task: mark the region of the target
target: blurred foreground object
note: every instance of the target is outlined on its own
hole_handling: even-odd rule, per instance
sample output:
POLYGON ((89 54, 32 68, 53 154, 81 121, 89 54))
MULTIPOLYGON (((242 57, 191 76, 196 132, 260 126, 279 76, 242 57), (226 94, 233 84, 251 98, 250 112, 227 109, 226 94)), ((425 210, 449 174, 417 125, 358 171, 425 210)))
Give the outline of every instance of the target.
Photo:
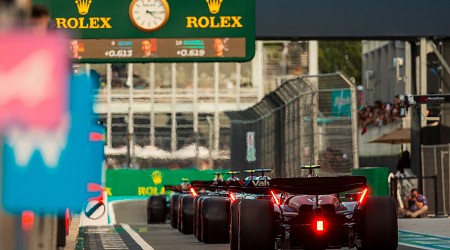
POLYGON ((57 33, 49 33, 45 35, 35 35, 18 32, 10 32, 0 36, 0 53, 4 55, 0 61, 0 86, 2 90, 0 94, 0 128, 3 144, 3 168, 2 199, 3 207, 9 212, 18 214, 25 210, 31 210, 38 214, 49 214, 70 209, 78 212, 91 195, 86 187, 89 182, 100 183, 104 144, 104 140, 91 140, 90 133, 104 134, 103 127, 92 121, 93 113, 92 88, 99 86, 97 74, 71 76, 69 81, 68 39, 57 33))

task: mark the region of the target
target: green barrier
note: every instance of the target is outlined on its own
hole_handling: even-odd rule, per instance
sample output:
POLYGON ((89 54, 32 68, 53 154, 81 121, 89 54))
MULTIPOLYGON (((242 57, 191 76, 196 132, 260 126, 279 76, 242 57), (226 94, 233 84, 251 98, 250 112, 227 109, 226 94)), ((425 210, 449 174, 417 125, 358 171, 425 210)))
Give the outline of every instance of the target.
MULTIPOLYGON (((218 171, 226 173, 228 170, 206 170, 202 171, 195 169, 181 169, 177 170, 159 169, 144 170, 124 169, 119 169, 117 170, 106 170, 106 189, 108 196, 147 196, 161 194, 165 193, 164 185, 176 185, 180 184, 182 178, 187 178, 190 180, 214 180, 214 173, 218 171)), ((224 179, 228 178, 228 175, 224 175, 224 179)))
POLYGON ((364 167, 366 168, 352 169, 352 176, 366 176, 367 182, 369 189, 369 195, 374 196, 389 196, 389 186, 388 181, 389 169, 386 167, 364 167))

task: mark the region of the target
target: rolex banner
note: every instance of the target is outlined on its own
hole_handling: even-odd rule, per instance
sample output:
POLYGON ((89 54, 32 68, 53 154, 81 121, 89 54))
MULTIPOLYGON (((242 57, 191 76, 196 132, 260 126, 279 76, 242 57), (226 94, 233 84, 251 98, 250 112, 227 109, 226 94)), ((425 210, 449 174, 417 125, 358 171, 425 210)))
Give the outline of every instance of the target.
MULTIPOLYGON (((186 178, 190 181, 195 180, 204 180, 206 181, 213 180, 215 176, 214 173, 219 170, 206 170, 202 171, 195 169, 181 169, 177 170, 159 169, 144 170, 124 169, 120 169, 116 170, 106 170, 106 190, 108 196, 148 196, 152 195, 165 194, 166 192, 164 185, 180 185, 182 178, 186 178)), ((227 175, 223 175, 224 179, 228 178, 227 175)), ((224 170, 219 172, 225 173, 228 171, 224 170)))

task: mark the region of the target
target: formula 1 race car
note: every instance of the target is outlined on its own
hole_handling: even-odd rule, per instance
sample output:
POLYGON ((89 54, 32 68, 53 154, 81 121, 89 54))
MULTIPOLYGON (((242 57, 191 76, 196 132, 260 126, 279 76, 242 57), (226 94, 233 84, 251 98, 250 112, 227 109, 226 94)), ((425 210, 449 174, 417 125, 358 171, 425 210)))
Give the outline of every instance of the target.
MULTIPOLYGON (((160 223, 165 223, 168 215, 173 218, 174 209, 176 215, 178 212, 178 201, 177 199, 173 205, 174 199, 178 198, 179 194, 184 193, 189 193, 190 186, 188 183, 188 179, 182 177, 181 184, 177 185, 165 185, 165 190, 171 191, 177 195, 170 196, 170 200, 166 195, 158 195, 150 196, 147 200, 147 207, 146 205, 147 213, 147 224, 160 223)), ((176 224, 176 219, 171 219, 171 223, 174 220, 176 224)))
POLYGON ((313 171, 320 166, 309 166, 310 178, 280 178, 252 181, 242 186, 241 192, 261 195, 254 199, 248 199, 234 200, 238 205, 231 205, 232 209, 237 206, 237 215, 232 215, 230 231, 230 249, 289 249, 293 248, 314 249, 339 248, 343 247, 363 249, 396 249, 398 242, 398 233, 395 201, 390 197, 369 197, 365 176, 317 177, 313 171))
POLYGON ((228 214, 229 206, 228 193, 226 190, 227 183, 229 183, 236 173, 232 172, 227 172, 233 176, 224 182, 221 176, 223 174, 218 172, 213 181, 192 181, 184 187, 180 186, 176 186, 168 187, 167 185, 165 189, 175 191, 170 197, 170 222, 172 227, 177 229, 184 234, 193 234, 201 241, 208 243, 228 243, 228 233, 229 218, 228 214))

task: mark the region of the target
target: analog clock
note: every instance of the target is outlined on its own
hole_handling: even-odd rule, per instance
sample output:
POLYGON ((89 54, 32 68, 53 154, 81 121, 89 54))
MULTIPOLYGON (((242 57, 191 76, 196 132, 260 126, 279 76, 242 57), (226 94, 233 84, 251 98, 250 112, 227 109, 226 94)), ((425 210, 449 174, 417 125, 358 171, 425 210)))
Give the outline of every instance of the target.
POLYGON ((169 6, 166 0, 133 0, 130 5, 129 10, 129 16, 134 26, 143 31, 154 31, 159 29, 163 27, 167 21, 169 17, 170 11, 169 6))

